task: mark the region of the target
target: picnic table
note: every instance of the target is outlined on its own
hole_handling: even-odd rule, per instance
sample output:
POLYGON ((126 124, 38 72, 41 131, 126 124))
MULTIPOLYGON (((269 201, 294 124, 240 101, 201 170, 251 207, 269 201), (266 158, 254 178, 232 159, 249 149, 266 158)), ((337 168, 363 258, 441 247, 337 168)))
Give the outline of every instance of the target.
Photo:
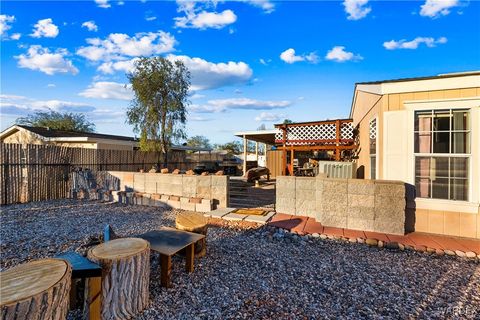
POLYGON ((0 273, 0 297, 1 319, 65 319, 68 311, 72 269, 67 261, 58 259, 42 259, 22 264, 7 270, 0 273))
POLYGON ((175 229, 167 227, 163 227, 158 230, 151 231, 140 235, 136 235, 135 237, 142 238, 150 243, 150 249, 159 253, 161 261, 161 286, 166 287, 170 287, 171 261, 171 257, 175 254, 184 249, 186 249, 186 271, 190 273, 194 271, 194 247, 197 242, 205 238, 204 235, 175 229))

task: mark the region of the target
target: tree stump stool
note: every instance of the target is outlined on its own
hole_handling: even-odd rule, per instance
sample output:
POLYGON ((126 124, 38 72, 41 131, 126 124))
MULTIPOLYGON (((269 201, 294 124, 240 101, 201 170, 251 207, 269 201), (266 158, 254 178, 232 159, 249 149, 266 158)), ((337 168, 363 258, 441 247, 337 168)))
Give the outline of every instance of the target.
POLYGON ((150 246, 148 242, 142 239, 136 238, 122 238, 103 243, 89 250, 88 254, 88 258, 102 267, 102 286, 101 319, 130 319, 147 307, 149 300, 150 253, 150 246))
POLYGON ((42 259, 23 264, 0 273, 0 295, 1 319, 66 319, 67 314, 69 307, 69 300, 71 285, 71 275, 72 271, 71 267, 67 261, 59 259, 42 259))
MULTIPOLYGON (((180 230, 187 231, 199 234, 207 235, 208 223, 206 218, 202 215, 197 213, 191 212, 182 212, 176 216, 176 228, 180 230)), ((206 237, 199 241, 195 245, 195 257, 201 257, 205 256, 206 252, 206 237)))

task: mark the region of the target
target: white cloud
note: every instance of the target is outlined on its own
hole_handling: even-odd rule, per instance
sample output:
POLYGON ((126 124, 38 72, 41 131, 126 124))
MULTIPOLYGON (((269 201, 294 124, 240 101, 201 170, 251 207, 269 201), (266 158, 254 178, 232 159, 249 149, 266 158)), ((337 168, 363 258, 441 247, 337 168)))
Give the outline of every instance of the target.
POLYGON ((210 113, 223 112, 227 110, 235 109, 252 110, 267 110, 287 108, 291 105, 291 102, 286 100, 277 101, 265 100, 259 100, 247 98, 229 98, 227 99, 221 99, 209 100, 205 105, 199 105, 193 104, 189 107, 190 111, 202 113, 210 113))
POLYGON ((103 8, 109 8, 112 6, 109 4, 109 0, 94 0, 98 7, 103 8))
POLYGON ((383 45, 387 50, 406 49, 418 49, 419 45, 423 43, 428 47, 434 47, 438 44, 443 44, 447 43, 447 37, 440 37, 436 39, 432 37, 416 37, 414 40, 408 41, 404 39, 397 41, 393 40, 389 41, 383 43, 383 45))
POLYGON ((132 58, 134 59, 118 61, 114 62, 110 61, 102 63, 97 69, 99 71, 105 74, 112 74, 118 71, 129 72, 133 71, 134 67, 134 63, 139 59, 137 58, 132 58))
POLYGON ((193 28, 203 30, 210 28, 219 29, 236 22, 237 17, 233 11, 228 9, 221 12, 211 11, 205 11, 210 7, 216 8, 217 1, 196 2, 198 1, 177 1, 178 7, 177 11, 186 14, 182 17, 175 17, 174 19, 176 28, 193 28))
POLYGON ((194 100, 195 99, 200 99, 205 97, 205 95, 197 93, 193 93, 190 97, 190 99, 194 100))
POLYGON ((249 65, 243 62, 235 62, 231 61, 224 63, 213 63, 200 58, 194 57, 169 55, 167 59, 174 60, 178 60, 182 61, 191 73, 191 90, 201 90, 217 88, 230 85, 242 84, 247 82, 252 76, 253 72, 249 65))
POLYGON ((131 88, 128 86, 123 85, 125 84, 115 82, 99 81, 100 82, 95 82, 86 89, 78 94, 86 98, 106 99, 129 100, 133 99, 133 94, 131 88))
POLYGON ((206 121, 210 121, 212 120, 211 118, 207 118, 199 116, 188 115, 187 117, 188 121, 202 122, 206 121))
POLYGON ((43 72, 49 75, 52 75, 56 73, 68 73, 77 74, 78 70, 71 61, 65 58, 68 54, 67 49, 59 49, 54 52, 50 52, 48 48, 44 48, 38 45, 33 45, 28 48, 26 55, 25 53, 15 57, 18 61, 18 66, 22 68, 26 68, 43 72))
POLYGON ((10 39, 15 40, 19 40, 21 38, 21 34, 19 33, 15 33, 11 35, 10 39))
POLYGON ((91 38, 86 40, 90 46, 81 47, 81 48, 77 50, 77 54, 86 58, 92 61, 98 61, 102 60, 106 61, 111 60, 118 60, 125 59, 125 56, 129 57, 148 56, 155 54, 159 54, 173 51, 177 40, 169 33, 161 31, 156 32, 138 33, 131 37, 129 35, 120 33, 111 33, 106 39, 102 40, 98 38, 91 38))
POLYGON ((342 3, 345 8, 345 12, 348 14, 347 19, 350 20, 359 20, 366 17, 371 11, 371 8, 366 6, 369 0, 346 0, 342 3))
POLYGON ((51 83, 47 85, 48 88, 52 88, 56 87, 56 85, 51 83))
POLYGON ((255 116, 255 121, 268 121, 272 122, 279 121, 286 118, 287 117, 283 114, 279 114, 266 112, 265 112, 260 113, 256 118, 255 116))
POLYGON ((54 38, 59 34, 59 30, 58 28, 53 22, 51 18, 47 18, 47 19, 38 20, 38 21, 34 26, 31 36, 35 38, 39 38, 43 37, 54 38))
POLYGON ((95 23, 95 21, 91 20, 89 21, 85 21, 87 22, 82 23, 82 27, 84 27, 88 29, 90 31, 98 32, 96 31, 98 31, 98 27, 95 23))
POLYGON ((153 11, 149 10, 145 12, 145 20, 148 21, 153 21, 157 19, 157 17, 155 16, 153 11))
MULTIPOLYGON (((241 61, 237 62, 232 61, 216 63, 207 61, 201 58, 185 56, 178 56, 171 54, 166 57, 172 61, 178 60, 182 61, 191 73, 191 90, 194 91, 219 88, 225 86, 243 84, 250 80, 253 72, 249 65, 241 61)), ((96 69, 105 74, 112 74, 116 72, 133 72, 134 64, 138 58, 134 58, 129 60, 111 61, 104 62, 96 69)))
POLYGON ((238 0, 239 2, 243 2, 253 6, 257 7, 261 9, 266 13, 268 14, 273 12, 275 9, 275 5, 272 1, 268 0, 238 0))
POLYGON ((15 21, 15 16, 11 16, 3 14, 1 15, 0 16, 0 36, 2 36, 6 35, 6 32, 11 29, 11 25, 9 25, 15 21))
POLYGON ((175 17, 175 26, 181 28, 194 28, 203 30, 209 28, 220 29, 230 24, 233 24, 237 19, 237 17, 233 11, 228 9, 221 12, 220 13, 203 11, 196 13, 192 14, 188 14, 184 17, 175 17))
POLYGON ((266 60, 262 58, 260 58, 259 61, 262 65, 269 65, 267 64, 271 62, 271 59, 266 60))
POLYGON ((13 95, 0 95, 1 102, 0 103, 0 109, 2 114, 5 114, 21 116, 37 111, 43 111, 52 110, 60 112, 91 112, 95 110, 93 106, 83 103, 59 100, 37 100, 23 96, 13 95))
POLYGON ((362 60, 363 58, 361 55, 355 54, 351 52, 345 51, 345 47, 343 46, 335 46, 330 50, 328 51, 326 56, 324 57, 328 60, 332 60, 337 62, 354 61, 362 60))
MULTIPOLYGON (((287 63, 292 64, 296 62, 305 61, 307 61, 313 63, 317 63, 318 61, 318 57, 316 53, 312 52, 308 54, 298 55, 296 55, 296 51, 292 48, 289 48, 281 53, 280 55, 280 59, 287 63)), ((260 63, 265 64, 263 59, 261 59, 260 63)))
POLYGON ((426 0, 426 2, 421 6, 420 15, 423 16, 434 18, 447 15, 450 13, 450 9, 454 7, 459 6, 459 0, 426 0))

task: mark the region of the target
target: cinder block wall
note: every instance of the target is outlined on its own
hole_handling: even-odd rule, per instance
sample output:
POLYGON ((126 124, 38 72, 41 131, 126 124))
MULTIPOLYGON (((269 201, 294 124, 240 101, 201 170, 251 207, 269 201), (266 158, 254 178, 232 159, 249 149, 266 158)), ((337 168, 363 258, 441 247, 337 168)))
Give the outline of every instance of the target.
POLYGON ((282 213, 306 216, 314 218, 319 222, 326 226, 387 233, 394 234, 405 234, 406 202, 405 183, 398 181, 352 179, 338 179, 314 177, 300 177, 278 176, 276 188, 276 211, 282 213))
POLYGON ((194 176, 178 174, 144 173, 139 173, 115 171, 108 171, 108 173, 120 180, 120 187, 122 191, 128 190, 138 192, 143 192, 153 194, 159 194, 172 195, 184 197, 196 197, 213 200, 217 207, 228 207, 228 192, 229 176, 194 176))

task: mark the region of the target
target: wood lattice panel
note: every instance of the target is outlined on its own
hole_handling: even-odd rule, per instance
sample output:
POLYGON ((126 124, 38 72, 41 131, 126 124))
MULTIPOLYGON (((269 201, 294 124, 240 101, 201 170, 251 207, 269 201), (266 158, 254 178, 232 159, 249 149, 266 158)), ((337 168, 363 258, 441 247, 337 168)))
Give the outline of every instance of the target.
MULTIPOLYGON (((336 123, 328 122, 324 123, 308 124, 303 125, 287 126, 286 145, 304 145, 323 144, 328 145, 337 143, 336 139, 337 127, 336 123)), ((340 145, 351 142, 345 140, 354 140, 354 128, 352 122, 340 122, 340 145)), ((275 135, 275 139, 277 143, 283 143, 283 132, 280 128, 275 135)))

